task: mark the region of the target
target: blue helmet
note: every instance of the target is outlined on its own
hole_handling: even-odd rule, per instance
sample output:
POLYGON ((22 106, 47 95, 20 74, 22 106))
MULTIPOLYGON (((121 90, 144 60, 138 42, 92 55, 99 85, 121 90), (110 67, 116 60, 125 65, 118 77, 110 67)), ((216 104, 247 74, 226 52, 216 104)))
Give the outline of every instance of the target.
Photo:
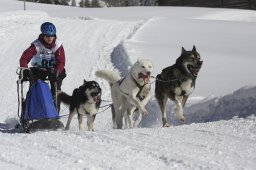
POLYGON ((56 27, 54 26, 55 25, 49 22, 46 22, 41 25, 41 30, 42 34, 49 35, 53 36, 56 35, 56 27))

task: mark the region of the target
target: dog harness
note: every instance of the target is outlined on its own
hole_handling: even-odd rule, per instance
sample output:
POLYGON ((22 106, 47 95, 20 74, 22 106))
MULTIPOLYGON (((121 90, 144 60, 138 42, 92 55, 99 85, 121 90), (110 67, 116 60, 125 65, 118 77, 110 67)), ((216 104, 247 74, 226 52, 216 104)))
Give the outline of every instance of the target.
MULTIPOLYGON (((179 86, 180 90, 181 88, 181 93, 177 95, 179 96, 183 96, 187 94, 187 92, 183 89, 181 85, 182 85, 182 81, 178 78, 170 80, 163 80, 163 77, 160 75, 159 74, 156 78, 156 81, 161 81, 159 82, 166 83, 177 82, 179 86), (162 79, 158 78, 161 76, 162 79)), ((172 92, 174 95, 176 94, 172 92)))
POLYGON ((46 48, 38 39, 31 44, 35 45, 37 53, 33 57, 31 63, 32 66, 35 67, 52 68, 56 65, 56 59, 54 54, 59 48, 62 44, 62 41, 58 41, 60 40, 56 39, 56 46, 50 49, 46 48))
MULTIPOLYGON (((146 84, 142 85, 142 86, 135 80, 133 76, 131 76, 133 81, 134 81, 136 85, 139 89, 139 91, 136 96, 137 97, 138 97, 141 102, 145 97, 146 96, 141 97, 140 94, 141 93, 143 89, 146 84)), ((117 82, 119 82, 119 87, 121 85, 125 77, 121 79, 117 82)), ((129 96, 129 94, 124 92, 120 89, 122 92, 124 94, 128 96, 129 96)), ((151 89, 151 86, 150 87, 151 89)))

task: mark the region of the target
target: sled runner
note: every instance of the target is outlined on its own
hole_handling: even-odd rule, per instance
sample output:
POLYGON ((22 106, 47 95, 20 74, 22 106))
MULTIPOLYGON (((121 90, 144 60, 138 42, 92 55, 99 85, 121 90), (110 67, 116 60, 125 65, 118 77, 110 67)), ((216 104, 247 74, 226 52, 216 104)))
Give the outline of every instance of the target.
POLYGON ((20 119, 20 125, 15 126, 22 129, 28 133, 32 131, 39 130, 55 130, 64 128, 64 125, 59 120, 59 114, 56 109, 57 103, 57 90, 56 81, 57 83, 56 74, 51 70, 42 69, 35 67, 30 68, 18 68, 16 72, 19 76, 19 80, 17 81, 18 99, 18 115, 20 119), (24 82, 29 82, 28 90, 24 98, 24 82), (50 80, 54 82, 54 91, 51 92, 48 84, 50 80))

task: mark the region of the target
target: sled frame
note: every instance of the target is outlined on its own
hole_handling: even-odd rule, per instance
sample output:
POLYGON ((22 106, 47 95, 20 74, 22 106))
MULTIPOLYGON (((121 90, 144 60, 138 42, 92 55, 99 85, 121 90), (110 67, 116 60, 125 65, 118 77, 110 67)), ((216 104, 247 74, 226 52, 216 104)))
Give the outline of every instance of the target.
MULTIPOLYGON (((29 133, 30 131, 29 127, 32 122, 33 124, 33 120, 25 120, 24 117, 26 106, 26 99, 24 96, 24 82, 29 82, 29 85, 28 90, 26 94, 28 93, 30 89, 34 82, 32 81, 35 81, 30 78, 28 80, 24 80, 24 71, 27 70, 31 70, 30 68, 20 67, 18 67, 16 71, 16 74, 19 75, 19 78, 16 83, 17 83, 18 104, 18 109, 17 114, 20 120, 20 124, 26 133, 29 133)), ((53 98, 54 96, 54 104, 57 111, 58 111, 57 106, 58 101, 57 92, 57 81, 54 82, 55 96, 52 95, 53 98)), ((49 85, 50 81, 47 77, 46 79, 42 80, 41 78, 41 80, 45 82, 49 85)), ((38 69, 40 69, 39 67, 38 69)))

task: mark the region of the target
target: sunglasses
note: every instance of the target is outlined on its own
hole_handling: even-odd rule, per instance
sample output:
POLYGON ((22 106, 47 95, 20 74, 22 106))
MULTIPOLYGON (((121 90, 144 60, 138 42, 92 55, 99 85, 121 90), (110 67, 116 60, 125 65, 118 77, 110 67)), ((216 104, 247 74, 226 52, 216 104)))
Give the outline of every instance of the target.
POLYGON ((55 35, 51 35, 43 34, 44 37, 55 37, 55 35))

